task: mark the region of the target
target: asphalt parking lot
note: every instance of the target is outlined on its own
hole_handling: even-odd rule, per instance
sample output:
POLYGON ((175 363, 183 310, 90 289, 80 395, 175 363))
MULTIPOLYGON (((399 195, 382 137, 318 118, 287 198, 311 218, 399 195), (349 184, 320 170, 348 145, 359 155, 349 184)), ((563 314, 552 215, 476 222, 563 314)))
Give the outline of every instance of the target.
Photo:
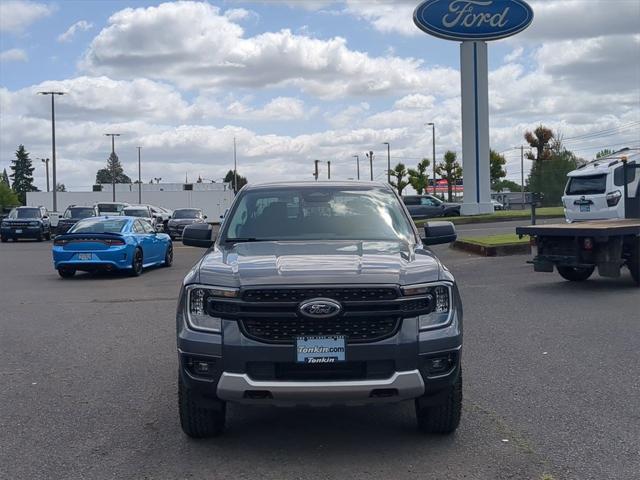
MULTIPOLYGON (((412 404, 365 408, 296 409, 229 407, 228 432, 218 440, 190 441, 180 430, 176 407, 177 396, 174 309, 180 281, 204 251, 176 245, 174 267, 149 270, 139 277, 79 274, 71 280, 61 280, 51 266, 50 243, 25 242, 0 244, 0 479, 120 479, 231 478, 314 479, 323 478, 544 479, 627 479, 636 478, 640 468, 640 290, 632 284, 628 271, 617 281, 595 277, 583 284, 570 284, 556 274, 534 274, 523 256, 487 259, 437 246, 436 251, 457 277, 465 306, 464 411, 460 429, 452 437, 424 436, 416 432, 412 404)), ((482 226, 487 234, 513 225, 482 226)), ((461 226, 460 232, 479 227, 461 226)))

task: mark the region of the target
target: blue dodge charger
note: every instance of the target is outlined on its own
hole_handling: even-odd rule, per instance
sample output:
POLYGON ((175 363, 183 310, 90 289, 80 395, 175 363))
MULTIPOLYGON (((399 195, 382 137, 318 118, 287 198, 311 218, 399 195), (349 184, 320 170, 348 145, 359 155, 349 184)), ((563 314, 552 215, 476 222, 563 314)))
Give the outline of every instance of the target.
POLYGON ((133 276, 139 276, 146 267, 162 265, 166 267, 171 266, 173 259, 173 246, 169 236, 162 233, 156 233, 152 226, 144 220, 136 217, 118 216, 94 217, 81 220, 66 234, 57 236, 54 242, 53 251, 54 266, 63 278, 70 278, 78 271, 105 271, 126 270, 133 276))

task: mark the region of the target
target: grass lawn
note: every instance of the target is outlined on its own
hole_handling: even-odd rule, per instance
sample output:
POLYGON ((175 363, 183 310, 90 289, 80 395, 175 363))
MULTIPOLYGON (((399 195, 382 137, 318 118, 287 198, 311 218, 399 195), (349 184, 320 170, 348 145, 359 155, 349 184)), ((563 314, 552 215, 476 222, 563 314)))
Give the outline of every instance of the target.
MULTIPOLYGON (((435 218, 427 220, 419 220, 414 223, 419 226, 423 225, 426 221, 450 221, 456 224, 485 223, 500 221, 507 221, 514 220, 529 219, 531 215, 530 210, 507 210, 505 211, 498 211, 492 214, 486 214, 470 216, 463 216, 439 218, 435 218)), ((549 218, 564 217, 563 207, 544 207, 536 209, 536 214, 538 218, 549 218)))
POLYGON ((459 238, 460 241, 487 247, 492 247, 508 245, 525 245, 529 243, 529 237, 525 236, 521 239, 515 234, 508 233, 510 234, 502 234, 479 237, 473 237, 459 238))

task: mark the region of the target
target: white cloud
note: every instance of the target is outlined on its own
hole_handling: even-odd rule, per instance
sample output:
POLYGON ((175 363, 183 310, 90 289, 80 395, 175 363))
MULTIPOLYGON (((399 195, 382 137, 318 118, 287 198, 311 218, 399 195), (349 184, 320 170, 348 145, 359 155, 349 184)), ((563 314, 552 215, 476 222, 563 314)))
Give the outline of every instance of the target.
POLYGON ((27 53, 21 49, 14 48, 0 52, 0 62, 16 62, 14 61, 26 62, 28 59, 27 53))
POLYGON ((93 28, 93 24, 84 20, 80 20, 72 25, 63 33, 58 36, 57 40, 60 42, 70 42, 78 31, 87 31, 92 28, 93 28))
POLYGON ((377 30, 384 33, 396 33, 407 36, 424 35, 414 24, 413 19, 413 12, 419 2, 412 0, 373 0, 366 2, 355 0, 347 0, 347 4, 344 12, 351 15, 368 22, 377 30))
POLYGON ((297 35, 286 29, 245 38, 243 29, 221 14, 217 7, 205 3, 181 2, 145 8, 123 10, 111 16, 107 27, 94 39, 81 65, 88 72, 131 78, 143 75, 156 79, 173 82, 184 89, 232 87, 240 88, 281 87, 296 87, 305 92, 324 98, 365 95, 379 95, 419 89, 427 89, 450 84, 441 82, 443 76, 453 79, 453 69, 440 68, 429 71, 423 68, 421 60, 393 56, 373 57, 366 53, 349 49, 345 39, 339 37, 323 40, 297 35))
POLYGON ((51 14, 54 9, 50 6, 45 4, 22 0, 3 0, 0 4, 0 32, 5 32, 18 33, 22 31, 35 21, 51 14))

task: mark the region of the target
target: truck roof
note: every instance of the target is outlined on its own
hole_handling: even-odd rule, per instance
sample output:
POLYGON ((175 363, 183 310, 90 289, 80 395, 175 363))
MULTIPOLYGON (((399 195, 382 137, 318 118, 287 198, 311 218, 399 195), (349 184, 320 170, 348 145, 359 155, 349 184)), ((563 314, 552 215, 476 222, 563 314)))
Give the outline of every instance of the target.
POLYGON ((636 163, 640 162, 640 151, 628 149, 624 149, 602 158, 594 160, 566 174, 570 177, 590 176, 592 175, 605 174, 614 169, 622 165, 622 158, 626 157, 629 162, 635 161, 636 163))

